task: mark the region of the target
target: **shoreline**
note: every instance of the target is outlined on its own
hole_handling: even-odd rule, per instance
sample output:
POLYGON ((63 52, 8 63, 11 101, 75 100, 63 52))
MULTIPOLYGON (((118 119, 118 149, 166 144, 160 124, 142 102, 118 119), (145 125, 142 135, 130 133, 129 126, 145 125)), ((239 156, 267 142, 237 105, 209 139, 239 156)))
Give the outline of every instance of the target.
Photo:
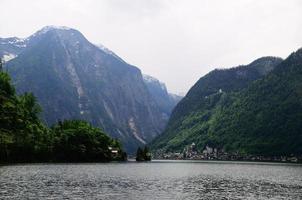
POLYGON ((288 162, 266 161, 256 161, 234 160, 201 160, 179 159, 154 159, 150 161, 142 162, 138 162, 134 160, 130 159, 130 160, 124 161, 120 161, 98 162, 33 162, 11 163, 0 163, 0 167, 4 166, 25 165, 61 165, 59 164, 66 165, 77 165, 104 164, 131 164, 138 163, 136 164, 143 163, 148 164, 157 163, 176 163, 174 164, 181 163, 192 163, 192 164, 196 163, 223 164, 240 164, 267 165, 287 165, 302 166, 301 162, 294 163, 296 162, 288 162))
POLYGON ((262 165, 269 164, 282 164, 286 165, 290 164, 295 165, 302 165, 302 162, 290 162, 272 161, 257 161, 249 160, 251 161, 245 160, 202 160, 184 159, 154 159, 150 162, 164 162, 183 163, 219 163, 240 164, 264 164, 262 165))

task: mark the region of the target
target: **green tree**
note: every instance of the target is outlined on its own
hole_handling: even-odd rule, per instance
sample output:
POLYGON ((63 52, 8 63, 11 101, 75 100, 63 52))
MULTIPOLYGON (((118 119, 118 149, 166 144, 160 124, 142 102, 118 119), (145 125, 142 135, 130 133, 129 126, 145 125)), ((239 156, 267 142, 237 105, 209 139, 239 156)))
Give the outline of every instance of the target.
POLYGON ((93 127, 87 122, 78 120, 60 121, 50 129, 43 124, 39 117, 41 109, 34 95, 30 93, 26 93, 22 95, 16 95, 15 89, 10 82, 10 78, 8 74, 0 71, 0 162, 47 162, 51 161, 66 162, 95 162, 117 160, 127 160, 127 154, 122 151, 122 147, 119 141, 111 138, 98 128, 93 127), (111 152, 112 147, 119 152, 118 154, 111 152))
POLYGON ((52 129, 55 138, 54 143, 54 159, 57 161, 87 162, 102 161, 108 161, 112 160, 112 154, 109 147, 118 149, 119 154, 117 158, 121 158, 123 153, 120 143, 116 140, 114 140, 109 137, 103 132, 98 128, 94 128, 88 123, 84 121, 76 120, 68 120, 55 125, 52 129))
POLYGON ((151 159, 151 154, 147 146, 145 146, 144 149, 142 149, 139 147, 138 147, 136 155, 136 161, 150 161, 151 159))
POLYGON ((136 161, 144 161, 143 150, 139 147, 138 147, 136 155, 136 161))
POLYGON ((149 149, 146 145, 143 151, 144 160, 147 161, 151 161, 151 154, 149 149))

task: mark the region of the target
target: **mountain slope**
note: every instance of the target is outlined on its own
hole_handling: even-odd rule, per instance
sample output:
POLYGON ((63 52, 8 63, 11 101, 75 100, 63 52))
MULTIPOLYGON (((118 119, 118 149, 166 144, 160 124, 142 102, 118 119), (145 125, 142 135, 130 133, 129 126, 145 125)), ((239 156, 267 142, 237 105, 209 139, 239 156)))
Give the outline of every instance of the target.
POLYGON ((43 109, 43 117, 50 126, 58 120, 69 119, 83 119, 87 120, 93 124, 101 127, 112 136, 120 139, 123 143, 125 148, 130 152, 134 152, 137 146, 148 142, 162 131, 165 125, 166 121, 157 104, 153 99, 144 83, 142 76, 141 71, 137 68, 128 64, 116 56, 109 53, 90 43, 81 33, 76 30, 65 27, 46 27, 26 39, 27 43, 25 48, 13 59, 6 64, 7 69, 11 75, 19 93, 29 91, 34 93, 37 97, 43 109))
POLYGON ((220 113, 218 111, 221 107, 226 108, 237 98, 232 95, 243 90, 256 80, 266 75, 282 62, 283 59, 271 57, 263 57, 245 66, 241 66, 229 69, 215 70, 204 76, 192 87, 188 93, 180 102, 173 111, 165 131, 152 142, 153 149, 163 149, 167 151, 183 150, 183 147, 194 142, 195 142, 200 149, 208 142, 213 143, 212 138, 215 133, 211 132, 215 118, 218 126, 219 124, 220 113))
POLYGON ((210 139, 219 144, 223 144, 228 151, 237 151, 250 154, 275 155, 289 155, 293 154, 298 155, 302 155, 302 49, 290 55, 286 60, 276 67, 274 71, 264 78, 251 84, 248 88, 236 95, 236 98, 230 106, 223 106, 218 110, 216 115, 209 130, 210 139))
POLYGON ((155 78, 151 76, 147 75, 143 75, 143 78, 146 85, 151 95, 158 105, 162 113, 164 113, 165 117, 168 119, 172 111, 172 110, 181 99, 183 97, 181 97, 177 95, 168 93, 167 89, 164 83, 161 82, 155 78))
POLYGON ((12 37, 8 38, 0 38, 0 58, 1 58, 6 62, 14 58, 23 50, 24 50, 27 44, 27 41, 28 40, 15 37, 12 37))

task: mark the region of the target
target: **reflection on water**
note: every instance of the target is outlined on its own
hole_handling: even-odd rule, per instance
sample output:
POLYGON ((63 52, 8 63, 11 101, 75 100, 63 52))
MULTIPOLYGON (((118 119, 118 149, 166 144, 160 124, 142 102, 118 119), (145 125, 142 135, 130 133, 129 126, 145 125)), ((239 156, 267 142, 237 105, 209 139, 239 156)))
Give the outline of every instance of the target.
POLYGON ((302 198, 302 165, 247 163, 225 162, 198 162, 156 161, 149 163, 137 163, 133 162, 123 163, 91 164, 38 164, 3 166, 0 167, 0 198, 3 199, 298 199, 302 198))

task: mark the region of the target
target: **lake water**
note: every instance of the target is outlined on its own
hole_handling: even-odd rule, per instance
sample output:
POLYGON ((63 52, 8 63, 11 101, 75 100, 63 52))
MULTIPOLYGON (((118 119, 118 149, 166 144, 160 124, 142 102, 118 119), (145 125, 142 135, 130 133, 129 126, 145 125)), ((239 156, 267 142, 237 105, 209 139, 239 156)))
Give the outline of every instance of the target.
POLYGON ((30 164, 20 165, 0 166, 0 199, 145 199, 261 199, 302 199, 302 165, 263 163, 221 162, 168 161, 153 161, 148 163, 138 163, 134 162, 120 163, 92 164, 30 164))

